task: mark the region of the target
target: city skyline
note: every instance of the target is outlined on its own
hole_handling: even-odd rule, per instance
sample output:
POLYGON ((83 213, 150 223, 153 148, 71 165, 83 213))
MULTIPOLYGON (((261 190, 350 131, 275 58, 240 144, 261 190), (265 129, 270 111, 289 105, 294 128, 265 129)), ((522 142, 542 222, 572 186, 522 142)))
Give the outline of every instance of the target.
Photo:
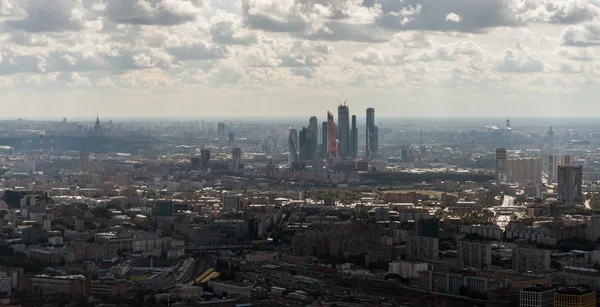
POLYGON ((518 1, 491 0, 484 2, 470 0, 437 5, 437 1, 329 1, 307 2, 292 1, 152 0, 134 1, 2 0, 0 4, 0 28, 4 34, 0 39, 0 98, 5 103, 3 117, 79 117, 98 112, 106 118, 120 116, 175 118, 192 114, 225 117, 295 115, 310 116, 318 113, 322 106, 349 97, 354 108, 362 109, 372 106, 388 116, 517 116, 524 113, 542 116, 579 116, 600 111, 595 99, 599 95, 600 51, 597 30, 599 8, 595 1, 568 0, 518 1))

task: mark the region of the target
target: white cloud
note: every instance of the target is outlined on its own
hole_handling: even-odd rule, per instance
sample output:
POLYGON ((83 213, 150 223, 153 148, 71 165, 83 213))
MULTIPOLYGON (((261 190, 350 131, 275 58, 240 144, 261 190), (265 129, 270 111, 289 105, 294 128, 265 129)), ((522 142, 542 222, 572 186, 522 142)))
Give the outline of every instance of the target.
POLYGON ((451 13, 446 16, 446 21, 450 22, 454 22, 457 23, 461 21, 461 17, 458 15, 454 13, 451 13))

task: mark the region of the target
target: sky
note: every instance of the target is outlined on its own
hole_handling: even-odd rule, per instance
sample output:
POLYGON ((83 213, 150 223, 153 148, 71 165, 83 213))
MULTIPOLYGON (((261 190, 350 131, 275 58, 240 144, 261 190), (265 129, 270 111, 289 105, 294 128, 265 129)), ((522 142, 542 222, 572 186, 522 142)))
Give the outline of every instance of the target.
POLYGON ((115 117, 203 118, 209 116, 228 117, 325 116, 327 110, 334 111, 339 103, 346 100, 351 112, 363 117, 366 107, 375 107, 377 117, 476 117, 480 116, 567 117, 600 115, 600 0, 217 0, 0 0, 0 118, 94 118, 98 112, 103 120, 115 117))

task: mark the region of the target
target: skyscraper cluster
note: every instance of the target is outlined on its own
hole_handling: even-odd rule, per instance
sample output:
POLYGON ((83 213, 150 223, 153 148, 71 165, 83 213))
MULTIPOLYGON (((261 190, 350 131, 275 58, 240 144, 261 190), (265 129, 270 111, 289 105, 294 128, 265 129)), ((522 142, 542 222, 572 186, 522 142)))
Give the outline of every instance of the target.
MULTIPOLYGON (((290 128, 288 139, 289 148, 290 152, 289 161, 290 166, 297 162, 320 167, 319 162, 325 160, 328 164, 338 160, 353 160, 358 158, 358 136, 357 119, 356 115, 350 116, 349 108, 345 103, 338 106, 338 113, 337 124, 331 111, 327 111, 327 121, 322 122, 319 134, 318 118, 315 116, 310 117, 308 127, 304 127, 298 132, 294 129, 290 128)), ((372 159, 376 157, 378 152, 378 131, 375 125, 374 112, 373 108, 367 109, 366 159, 372 159)))

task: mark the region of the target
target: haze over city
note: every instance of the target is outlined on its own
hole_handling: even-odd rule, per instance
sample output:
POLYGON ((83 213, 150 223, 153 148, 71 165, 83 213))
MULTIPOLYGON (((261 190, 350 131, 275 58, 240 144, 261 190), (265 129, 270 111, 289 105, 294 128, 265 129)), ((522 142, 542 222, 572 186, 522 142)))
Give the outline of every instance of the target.
POLYGON ((0 98, 3 104, 2 117, 92 117, 97 111, 105 117, 169 117, 213 116, 226 117, 300 115, 307 116, 321 112, 322 106, 346 100, 356 108, 377 107, 382 115, 403 117, 436 116, 588 116, 598 111, 599 43, 598 2, 582 0, 463 0, 459 1, 339 0, 334 1, 250 0, 118 0, 1 0, 0 6, 0 98))

